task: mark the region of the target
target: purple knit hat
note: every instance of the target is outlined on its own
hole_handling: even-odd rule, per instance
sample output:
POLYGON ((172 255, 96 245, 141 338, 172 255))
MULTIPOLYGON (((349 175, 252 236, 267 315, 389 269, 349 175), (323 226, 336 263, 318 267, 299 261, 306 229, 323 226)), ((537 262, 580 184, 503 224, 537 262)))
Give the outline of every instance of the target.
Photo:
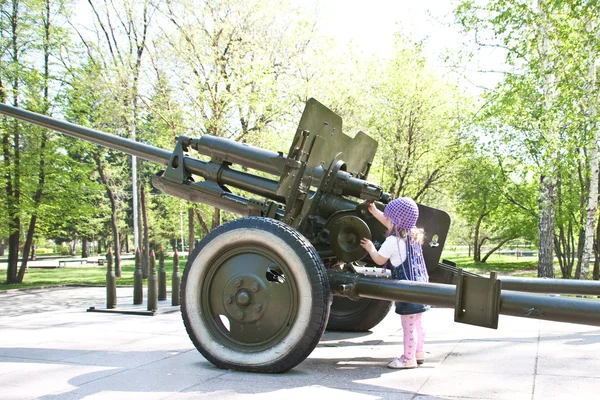
MULTIPOLYGON (((402 197, 389 202, 384 210, 384 216, 392 221, 393 225, 393 233, 400 238, 398 230, 401 229, 409 230, 416 227, 416 223, 419 216, 419 210, 415 201, 407 197, 402 197)), ((410 234, 406 236, 406 251, 408 263, 408 268, 405 268, 404 264, 400 265, 404 269, 404 274, 409 280, 427 282, 429 279, 421 245, 418 241, 413 240, 410 234)), ((384 265, 383 271, 386 270, 384 265)), ((400 248, 398 250, 400 254, 400 248)))
POLYGON ((410 229, 416 227, 416 223, 419 215, 418 207, 415 201, 407 197, 402 197, 393 200, 387 204, 384 210, 384 216, 392 221, 395 226, 399 229, 410 229))

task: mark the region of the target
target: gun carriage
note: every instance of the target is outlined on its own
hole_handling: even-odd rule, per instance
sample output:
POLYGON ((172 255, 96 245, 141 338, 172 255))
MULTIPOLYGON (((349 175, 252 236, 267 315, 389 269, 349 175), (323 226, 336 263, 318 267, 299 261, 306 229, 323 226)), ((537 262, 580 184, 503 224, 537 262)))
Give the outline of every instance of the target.
POLYGON ((376 245, 384 240, 385 228, 366 211, 370 201, 382 209, 392 198, 378 185, 367 181, 378 143, 361 131, 352 138, 342 132, 342 119, 317 101, 311 98, 307 103, 288 153, 270 151, 209 135, 198 138, 178 137, 173 152, 37 114, 0 103, 0 113, 78 138, 146 159, 166 167, 151 177, 153 186, 173 196, 218 207, 242 216, 213 230, 198 243, 189 256, 183 276, 181 290, 181 313, 186 330, 197 349, 217 367, 260 372, 284 372, 299 364, 312 352, 326 329, 366 331, 378 324, 388 313, 394 300, 406 301, 455 308, 455 321, 497 328, 499 314, 595 325, 600 326, 600 301, 542 296, 522 292, 587 294, 600 295, 600 285, 595 282, 573 282, 557 280, 500 279, 494 274, 489 278, 464 273, 450 262, 440 260, 451 220, 446 212, 420 204, 417 226, 425 228, 427 240, 423 248, 431 283, 419 283, 393 280, 371 261, 360 245, 361 237, 371 238, 376 245), (189 156, 192 150, 205 157, 206 161, 189 156))

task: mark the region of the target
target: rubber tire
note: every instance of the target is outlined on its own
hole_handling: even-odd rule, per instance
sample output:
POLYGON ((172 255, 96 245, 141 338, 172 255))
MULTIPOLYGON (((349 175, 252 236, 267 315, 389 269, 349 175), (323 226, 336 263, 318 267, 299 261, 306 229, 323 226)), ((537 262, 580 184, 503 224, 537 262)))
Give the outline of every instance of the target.
POLYGON ((279 373, 287 371, 299 364, 311 353, 318 343, 325 329, 332 300, 327 273, 317 252, 309 241, 288 225, 273 219, 258 217, 249 217, 232 221, 216 228, 198 243, 187 263, 182 279, 182 300, 181 309, 183 321, 188 334, 194 345, 205 358, 219 368, 239 370, 248 372, 279 373), (200 300, 202 297, 203 281, 210 269, 215 270, 224 264, 214 266, 210 263, 221 254, 240 246, 247 246, 264 251, 274 253, 284 261, 286 272, 291 273, 295 282, 297 309, 290 326, 283 328, 285 336, 268 348, 257 351, 250 348, 235 348, 214 334, 207 322, 211 323, 212 316, 201 312, 200 300))
POLYGON ((343 296, 334 296, 327 326, 327 330, 334 331, 363 332, 368 331, 380 323, 388 314, 393 304, 391 301, 379 300, 365 298, 355 301, 349 299, 343 296))

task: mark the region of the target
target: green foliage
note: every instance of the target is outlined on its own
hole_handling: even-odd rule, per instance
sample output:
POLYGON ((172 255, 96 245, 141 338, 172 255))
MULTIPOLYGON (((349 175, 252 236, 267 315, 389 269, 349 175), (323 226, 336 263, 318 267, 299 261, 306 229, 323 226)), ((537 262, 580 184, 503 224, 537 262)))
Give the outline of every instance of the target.
MULTIPOLYGON (((472 242, 474 261, 484 261, 491 253, 486 254, 484 258, 480 253, 481 246, 486 242, 502 245, 518 238, 523 238, 533 242, 537 237, 536 232, 537 216, 535 212, 535 193, 536 185, 520 166, 508 164, 500 158, 496 158, 476 150, 473 150, 462 159, 454 177, 452 192, 456 201, 455 208, 468 228, 468 236, 472 242)), ((500 247, 494 247, 491 252, 497 251, 500 247)))
POLYGON ((292 89, 297 81, 295 67, 300 63, 311 38, 311 28, 301 11, 282 0, 262 1, 255 0, 247 1, 232 0, 222 1, 192 1, 183 0, 166 3, 163 10, 172 24, 164 28, 165 34, 160 37, 159 51, 166 56, 161 58, 160 70, 164 72, 187 106, 187 129, 192 135, 209 134, 241 140, 266 148, 279 149, 273 139, 278 137, 278 129, 294 112, 294 106, 301 104, 292 89))
POLYGON ((373 83, 373 103, 370 111, 369 132, 375 136, 379 142, 377 175, 381 174, 381 182, 385 189, 397 196, 410 196, 419 202, 434 196, 433 192, 439 191, 450 177, 454 161, 461 157, 460 134, 461 119, 468 116, 470 105, 457 88, 429 67, 422 52, 421 45, 401 36, 397 36, 395 56, 383 65, 378 80, 373 83))
MULTIPOLYGON (((540 182, 538 194, 539 239, 541 248, 548 255, 540 256, 540 273, 543 277, 546 269, 551 271, 553 240, 558 254, 570 254, 583 245, 574 243, 582 238, 579 227, 584 224, 586 203, 589 196, 596 197, 597 193, 589 193, 589 149, 595 146, 590 135, 599 127, 595 110, 599 92, 598 87, 591 79, 590 68, 595 68, 600 42, 597 1, 549 1, 527 2, 516 0, 496 0, 486 2, 462 1, 455 11, 457 21, 479 46, 502 48, 505 52, 505 74, 498 86, 484 95, 485 103, 479 115, 479 123, 492 139, 492 146, 512 164, 521 164, 523 169, 532 171, 540 182)), ((535 209, 528 206, 533 215, 535 209)))

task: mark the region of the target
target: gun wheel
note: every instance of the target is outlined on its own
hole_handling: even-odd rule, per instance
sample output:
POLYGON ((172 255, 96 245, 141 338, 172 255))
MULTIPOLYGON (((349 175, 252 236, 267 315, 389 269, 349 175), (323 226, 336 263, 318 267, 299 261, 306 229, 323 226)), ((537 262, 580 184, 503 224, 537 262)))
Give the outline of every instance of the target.
POLYGON ((364 332, 369 330, 377 325, 386 317, 390 310, 393 303, 389 301, 371 299, 365 298, 355 301, 342 296, 334 296, 330 311, 330 314, 327 326, 327 330, 336 331, 345 331, 364 332))
POLYGON ((256 372, 280 373, 289 370, 304 360, 318 344, 327 322, 331 300, 328 278, 321 260, 312 245, 295 230, 276 220, 257 217, 239 219, 223 225, 214 230, 197 245, 188 261, 182 280, 182 316, 187 332, 195 346, 204 357, 219 368, 256 372))

